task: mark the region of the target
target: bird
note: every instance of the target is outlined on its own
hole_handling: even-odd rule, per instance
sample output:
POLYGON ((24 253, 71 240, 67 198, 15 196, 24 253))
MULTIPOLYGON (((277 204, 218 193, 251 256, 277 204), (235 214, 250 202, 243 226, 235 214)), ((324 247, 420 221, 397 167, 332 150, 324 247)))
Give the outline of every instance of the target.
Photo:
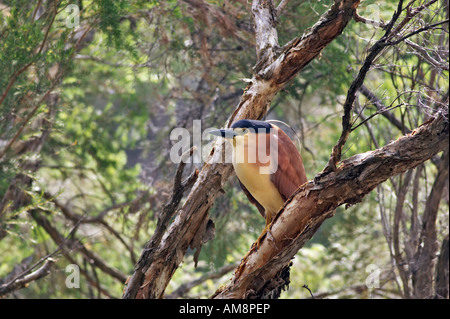
POLYGON ((274 124, 265 121, 245 119, 234 122, 229 129, 211 130, 210 134, 223 137, 232 145, 232 163, 241 187, 250 202, 255 205, 260 213, 265 219, 265 228, 256 243, 258 248, 262 237, 268 230, 275 216, 288 198, 302 185, 307 182, 306 174, 302 158, 295 145, 286 133, 274 124))

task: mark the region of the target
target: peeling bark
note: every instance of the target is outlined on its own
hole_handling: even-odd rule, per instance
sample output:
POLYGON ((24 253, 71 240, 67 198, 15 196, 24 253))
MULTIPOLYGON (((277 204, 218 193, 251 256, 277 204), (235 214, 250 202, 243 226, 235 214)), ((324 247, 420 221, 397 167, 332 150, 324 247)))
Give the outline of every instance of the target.
POLYGON ((212 298, 259 298, 264 296, 264 289, 273 278, 278 279, 280 271, 286 268, 290 261, 301 247, 313 236, 324 220, 332 216, 336 208, 344 204, 352 205, 361 201, 363 197, 390 177, 404 172, 417 166, 443 150, 448 149, 449 133, 448 113, 438 115, 409 134, 379 149, 354 156, 343 161, 336 171, 308 182, 298 189, 287 201, 278 213, 270 227, 270 232, 261 240, 259 248, 253 247, 240 263, 229 285, 215 292, 212 298))

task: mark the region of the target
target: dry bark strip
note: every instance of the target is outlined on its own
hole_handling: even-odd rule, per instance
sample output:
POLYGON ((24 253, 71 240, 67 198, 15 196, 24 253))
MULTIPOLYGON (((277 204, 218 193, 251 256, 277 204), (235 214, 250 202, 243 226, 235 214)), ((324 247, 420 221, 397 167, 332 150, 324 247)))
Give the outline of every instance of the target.
POLYGON ((271 225, 271 231, 261 241, 259 249, 253 247, 241 262, 229 284, 215 292, 212 298, 264 298, 277 297, 283 287, 289 283, 286 274, 289 268, 289 264, 297 252, 313 235, 325 219, 332 217, 336 208, 344 204, 351 205, 360 202, 362 198, 377 186, 393 176, 404 172, 417 166, 449 146, 449 137, 448 107, 444 114, 438 115, 409 134, 379 149, 354 156, 343 161, 337 170, 319 178, 306 183, 294 193, 279 212, 271 225))
MULTIPOLYGON (((274 32, 275 25, 271 23, 271 28, 260 28, 264 34, 258 34, 256 41, 268 43, 268 45, 257 43, 258 54, 260 58, 254 69, 254 74, 246 88, 238 106, 227 122, 228 128, 235 121, 241 119, 261 119, 267 111, 274 96, 304 67, 320 54, 323 48, 340 34, 352 18, 360 1, 352 0, 335 1, 332 6, 310 30, 301 37, 294 39, 282 48, 278 48, 273 38, 277 34, 274 32)), ((208 213, 220 191, 233 170, 231 164, 205 164, 202 169, 183 206, 178 210, 176 218, 167 231, 158 248, 149 252, 144 250, 132 276, 125 289, 123 297, 127 299, 142 298, 146 299, 163 297, 165 289, 182 260, 188 248, 200 249, 203 235, 206 230, 205 221, 209 220, 208 213), (194 242, 199 244, 192 246, 194 242)), ((258 15, 267 15, 267 10, 274 15, 273 6, 269 6, 268 1, 255 1, 252 11, 256 22, 264 19, 258 15)), ((211 152, 211 163, 218 163, 223 151, 222 141, 217 141, 211 152)))

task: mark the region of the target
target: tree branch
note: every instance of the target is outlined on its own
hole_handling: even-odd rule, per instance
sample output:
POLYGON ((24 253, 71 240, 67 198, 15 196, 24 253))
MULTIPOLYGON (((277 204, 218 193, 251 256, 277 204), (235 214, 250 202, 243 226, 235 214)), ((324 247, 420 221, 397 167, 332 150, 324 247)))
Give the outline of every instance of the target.
MULTIPOLYGON (((108 274, 123 284, 127 280, 127 276, 116 269, 106 264, 97 254, 90 250, 77 239, 75 238, 64 238, 58 231, 50 222, 44 215, 45 212, 40 210, 34 210, 30 212, 31 217, 35 220, 37 224, 41 226, 49 235, 52 239, 61 249, 67 258, 68 255, 65 250, 68 249, 75 249, 79 250, 85 257, 89 261, 104 272, 108 274)), ((71 231, 74 233, 75 228, 71 231)))
POLYGON ((427 298, 433 295, 433 291, 432 287, 434 272, 434 265, 436 262, 436 255, 439 249, 437 238, 436 222, 443 191, 449 176, 449 152, 447 148, 442 155, 437 175, 430 193, 427 199, 423 216, 422 226, 422 230, 420 235, 417 254, 415 259, 416 261, 411 267, 412 279, 414 291, 414 297, 419 298, 427 298))
POLYGON ((278 213, 270 226, 270 231, 262 238, 258 249, 254 246, 242 260, 231 281, 227 286, 216 291, 212 298, 260 298, 269 294, 265 289, 268 283, 276 278, 282 269, 286 268, 299 249, 312 237, 325 219, 332 217, 336 208, 344 204, 348 206, 360 202, 365 195, 390 177, 404 172, 422 163, 444 149, 448 149, 449 138, 448 105, 446 110, 407 135, 379 149, 362 154, 356 155, 343 161, 337 169, 329 174, 308 182, 298 189, 287 201, 278 213))
POLYGON ((167 229, 170 219, 173 217, 185 191, 189 186, 190 188, 197 178, 199 173, 197 169, 183 182, 182 179, 182 175, 188 158, 190 158, 195 150, 195 146, 183 154, 174 178, 172 195, 168 202, 162 209, 159 215, 155 231, 150 240, 146 244, 138 262, 135 268, 135 272, 129 280, 126 288, 124 292, 124 298, 131 296, 135 296, 139 291, 147 265, 152 263, 153 259, 156 257, 155 253, 160 245, 162 239, 167 229))
POLYGON ((217 279, 222 277, 234 269, 239 265, 236 264, 232 264, 221 267, 217 272, 211 273, 204 275, 199 278, 187 283, 184 283, 169 295, 168 294, 167 299, 174 299, 178 298, 183 297, 193 288, 204 283, 205 281, 213 279, 217 279))
POLYGON ((363 83, 359 89, 359 90, 377 109, 377 113, 378 113, 385 117, 387 120, 404 134, 410 133, 411 131, 409 128, 405 127, 405 126, 401 121, 396 118, 394 114, 390 112, 380 99, 366 86, 363 83))
POLYGON ((282 14, 286 7, 289 1, 290 0, 281 0, 276 9, 276 17, 278 18, 282 14))
POLYGON ((405 264, 402 257, 402 253, 400 249, 400 225, 401 221, 404 217, 403 208, 406 197, 411 180, 412 180, 413 172, 414 171, 410 170, 405 173, 402 185, 400 185, 396 191, 396 195, 397 199, 394 213, 393 228, 393 235, 392 237, 394 253, 393 257, 399 273, 401 281, 402 281, 404 294, 407 298, 411 296, 410 295, 408 269, 406 269, 405 264))
POLYGON ((14 291, 25 287, 31 282, 35 281, 48 275, 50 271, 50 268, 55 264, 55 260, 51 259, 47 259, 43 265, 39 268, 33 272, 29 274, 22 277, 17 277, 12 281, 6 284, 0 285, 0 296, 5 295, 14 291))

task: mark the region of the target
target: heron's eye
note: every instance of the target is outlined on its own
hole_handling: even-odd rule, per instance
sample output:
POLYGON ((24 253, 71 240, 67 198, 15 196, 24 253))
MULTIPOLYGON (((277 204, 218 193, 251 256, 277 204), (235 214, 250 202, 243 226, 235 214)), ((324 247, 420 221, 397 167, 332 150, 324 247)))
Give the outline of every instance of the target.
POLYGON ((240 136, 247 134, 249 131, 248 129, 244 128, 236 128, 235 131, 239 137, 240 136))

